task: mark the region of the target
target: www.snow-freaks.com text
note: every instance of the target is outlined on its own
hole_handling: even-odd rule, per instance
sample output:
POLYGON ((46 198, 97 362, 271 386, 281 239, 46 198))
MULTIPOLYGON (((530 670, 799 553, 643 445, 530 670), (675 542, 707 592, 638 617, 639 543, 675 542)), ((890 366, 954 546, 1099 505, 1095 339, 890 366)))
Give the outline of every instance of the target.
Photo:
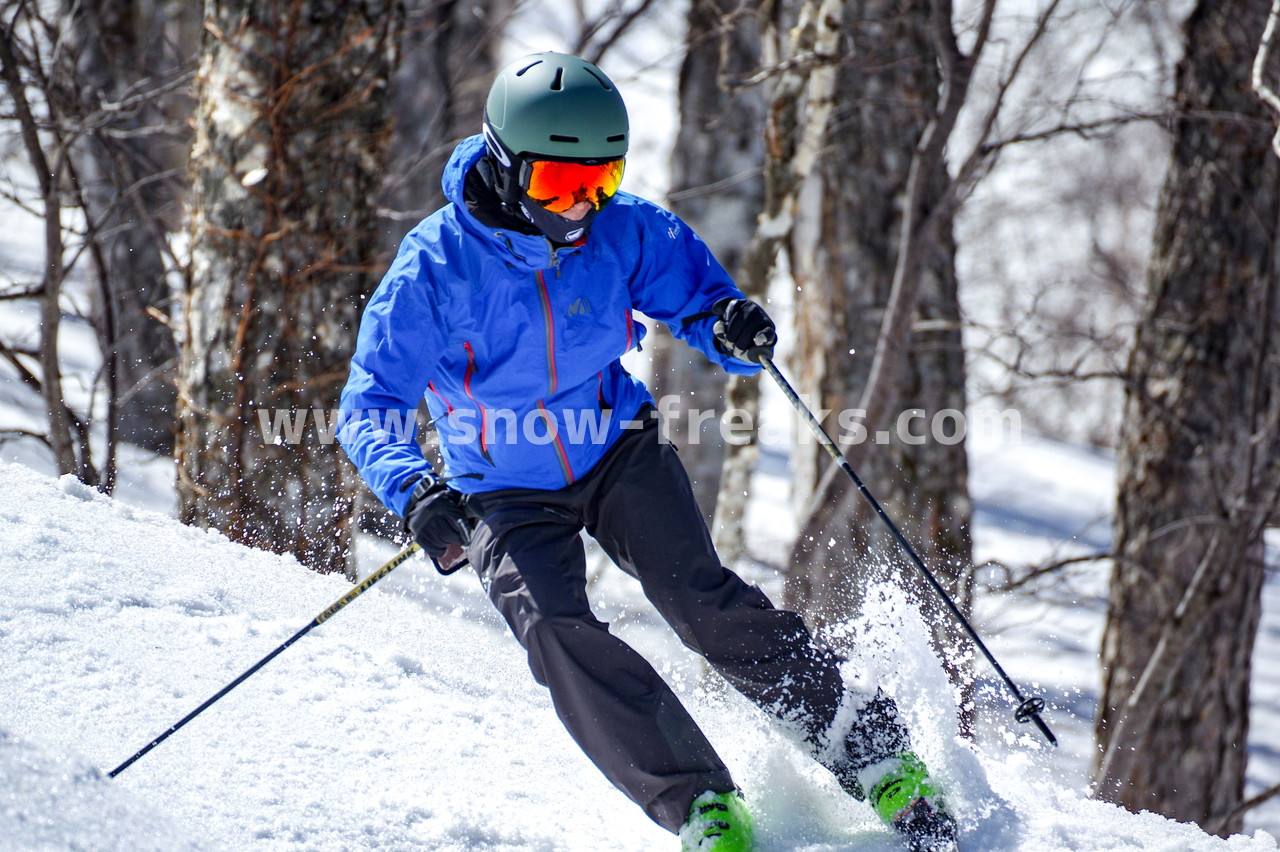
MULTIPOLYGON (((656 405, 634 419, 616 421, 612 409, 569 409, 554 411, 539 406, 523 413, 505 409, 453 411, 434 423, 437 428, 423 430, 425 439, 462 444, 476 442, 483 434, 486 444, 509 443, 551 444, 557 440, 575 444, 606 443, 618 430, 642 428, 648 418, 660 421, 663 441, 678 433, 683 445, 720 441, 732 445, 744 445, 754 440, 763 447, 813 442, 813 436, 792 418, 757 414, 745 409, 730 408, 726 410, 685 408, 675 394, 659 398, 656 405)), ((848 446, 862 443, 920 445, 930 441, 951 446, 979 434, 1006 445, 1021 443, 1021 418, 1017 409, 944 409, 931 413, 915 407, 898 412, 887 428, 870 431, 864 423, 865 411, 859 409, 827 410, 805 401, 838 443, 848 446)), ((331 445, 348 429, 368 429, 379 443, 408 443, 418 437, 420 423, 416 411, 399 409, 352 411, 316 409, 258 408, 256 412, 263 444, 295 445, 312 442, 331 445)))

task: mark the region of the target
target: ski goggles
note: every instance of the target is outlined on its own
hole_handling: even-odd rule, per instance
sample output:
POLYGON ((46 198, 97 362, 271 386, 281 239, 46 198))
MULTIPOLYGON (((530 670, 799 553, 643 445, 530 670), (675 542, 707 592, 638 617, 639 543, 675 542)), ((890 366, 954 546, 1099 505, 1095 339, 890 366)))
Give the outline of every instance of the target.
POLYGON ((624 159, 620 158, 593 165, 546 160, 534 160, 526 162, 527 176, 524 185, 527 195, 545 209, 554 213, 563 213, 582 201, 591 202, 597 211, 618 191, 624 171, 624 159))

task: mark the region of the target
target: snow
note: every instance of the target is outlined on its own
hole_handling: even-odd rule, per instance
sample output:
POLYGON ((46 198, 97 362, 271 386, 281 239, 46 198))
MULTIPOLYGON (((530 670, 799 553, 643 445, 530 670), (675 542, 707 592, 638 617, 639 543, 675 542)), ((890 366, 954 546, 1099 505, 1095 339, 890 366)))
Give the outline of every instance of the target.
MULTIPOLYGON (((414 559, 306 637, 113 781, 107 772, 289 637, 350 588, 349 584, 173 522, 172 462, 123 447, 117 501, 67 479, 50 478, 47 451, 23 439, 0 448, 0 850, 481 850, 674 849, 677 843, 614 790, 571 742, 469 570, 445 579, 414 559)), ((1280 828, 1280 798, 1246 815, 1247 835, 1222 840, 1151 814, 1135 815, 1086 797, 1108 565, 1082 561, 1034 591, 984 595, 974 620, 1015 682, 1049 700, 1048 721, 1063 744, 1054 750, 1012 719, 1010 701, 984 667, 977 746, 956 740, 950 693, 926 648, 918 615, 892 588, 878 589, 863 617, 840 628, 856 650, 846 676, 886 684, 909 714, 922 752, 949 790, 961 819, 964 852, 1138 850, 1275 850, 1280 828)), ((902 847, 749 704, 724 688, 658 621, 633 582, 594 554, 592 592, 597 611, 672 682, 733 770, 756 816, 764 850, 898 852, 902 847)), ((970 435, 976 559, 1017 566, 1101 551, 1109 545, 1115 462, 1104 454, 1027 431, 1012 439, 970 435)), ((633 107, 637 135, 628 188, 659 200, 666 186, 682 21, 674 13, 661 17, 647 41, 620 45, 609 66, 633 107)), ((748 509, 751 552, 782 565, 793 530, 785 447, 806 433, 768 386, 763 429, 770 432, 748 509)), ((1273 569, 1266 585, 1255 662, 1247 796, 1280 781, 1280 583, 1273 569)), ((1081 266, 1065 247, 1051 263, 1024 209, 997 211, 1036 252, 1013 252, 1005 231, 965 236, 966 252, 996 245, 1012 272, 984 274, 995 261, 965 256, 966 309, 979 324, 990 321, 1007 292, 974 292, 983 280, 1040 280, 1031 272, 1081 266)), ((73 314, 85 303, 82 280, 69 284, 61 335, 70 402, 88 409, 97 362, 91 329, 73 314)), ((38 223, 9 209, 0 216, 0 267, 6 287, 34 280, 42 262, 38 223)), ((40 428, 41 400, 0 369, 0 427, 40 428)), ((990 192, 1043 205, 1023 189, 1056 169, 1013 159, 1014 167, 993 176, 990 192)), ((13 342, 32 341, 39 321, 32 306, 9 301, 0 312, 0 333, 13 342)), ((509 53, 563 46, 545 32, 568 32, 554 15, 526 41, 512 40, 509 53)), ((747 562, 734 567, 777 597, 781 580, 766 566, 747 562)), ((387 543, 360 541, 365 575, 396 553, 387 543)), ((519 20, 536 24, 546 4, 531 4, 519 20)), ((1045 214, 1054 235, 1069 216, 1045 214)), ((1115 400, 1103 394, 1090 404, 1104 409, 1115 400)))
MULTIPOLYGON (((568 738, 470 571, 442 579, 419 559, 401 567, 111 781, 107 772, 289 637, 351 587, 339 578, 314 574, 288 558, 255 551, 101 494, 68 478, 57 480, 20 465, 0 462, 0 654, 0 849, 502 850, 674 849, 676 842, 609 786, 568 738)), ((1080 778, 1060 770, 1063 757, 1011 722, 1000 699, 989 699, 1003 719, 976 749, 957 739, 946 679, 929 654, 920 617, 894 588, 884 588, 862 618, 845 626, 859 649, 845 673, 883 683, 908 709, 922 752, 953 796, 965 850, 1275 850, 1275 840, 1265 832, 1223 840, 1153 815, 1136 815, 1086 798, 1080 778)), ((649 649, 735 772, 756 814, 762 850, 889 850, 900 848, 864 805, 855 802, 743 699, 702 676, 689 654, 652 637, 654 625, 611 571, 596 587, 625 637, 649 649)), ((1016 647, 1004 648, 1010 668, 1051 681, 1052 674, 1016 647)), ((395 554, 389 545, 363 542, 368 571, 395 554)), ((1061 733, 1069 712, 1056 708, 1048 719, 1061 733)))

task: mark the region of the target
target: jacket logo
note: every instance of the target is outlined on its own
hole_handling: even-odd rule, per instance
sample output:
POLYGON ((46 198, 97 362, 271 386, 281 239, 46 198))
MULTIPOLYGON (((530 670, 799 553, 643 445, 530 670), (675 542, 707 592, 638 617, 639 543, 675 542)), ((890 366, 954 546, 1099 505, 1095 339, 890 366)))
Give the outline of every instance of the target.
POLYGON ((580 297, 570 304, 568 311, 569 317, 593 312, 589 300, 585 297, 580 297))

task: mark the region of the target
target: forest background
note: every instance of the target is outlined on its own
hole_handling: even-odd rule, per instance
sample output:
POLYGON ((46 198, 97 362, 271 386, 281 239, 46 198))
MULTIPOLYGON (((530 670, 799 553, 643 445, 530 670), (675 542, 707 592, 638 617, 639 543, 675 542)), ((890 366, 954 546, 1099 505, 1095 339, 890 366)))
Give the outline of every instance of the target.
MULTIPOLYGON (((1095 723, 1094 795, 1229 834, 1280 792, 1280 784, 1245 793, 1254 652, 1280 491, 1280 362, 1275 350, 1280 157, 1272 150, 1275 10, 1262 0, 971 0, 584 3, 267 0, 48 2, 0 2, 0 188, 9 224, 0 244, 0 391, 5 395, 4 453, 43 461, 110 494, 138 453, 175 459, 175 508, 183 520, 353 579, 355 535, 398 532, 313 420, 293 442, 264 436, 259 412, 331 412, 343 382, 361 307, 404 232, 440 203, 439 172, 456 141, 475 132, 487 83, 507 60, 537 49, 564 49, 597 62, 619 83, 632 111, 633 134, 626 189, 669 205, 705 238, 742 286, 783 322, 783 363, 833 433, 897 436, 845 443, 847 456, 967 613, 982 595, 1054 596, 1082 566, 1110 571, 1095 723), (1024 430, 1116 454, 1116 500, 1107 547, 1073 548, 1038 564, 976 563, 967 430, 987 410, 1010 443, 1024 430), (97 354, 59 345, 78 328, 92 329, 97 354)), ((657 332, 638 363, 656 394, 681 400, 669 419, 726 563, 763 565, 780 576, 785 600, 823 630, 858 611, 864 589, 905 572, 854 491, 798 433, 785 447, 796 536, 788 554, 750 553, 743 522, 768 445, 687 412, 732 410, 762 424, 761 381, 730 381, 657 332)), ((929 595, 920 593, 967 732, 973 730, 981 665, 929 595)))

